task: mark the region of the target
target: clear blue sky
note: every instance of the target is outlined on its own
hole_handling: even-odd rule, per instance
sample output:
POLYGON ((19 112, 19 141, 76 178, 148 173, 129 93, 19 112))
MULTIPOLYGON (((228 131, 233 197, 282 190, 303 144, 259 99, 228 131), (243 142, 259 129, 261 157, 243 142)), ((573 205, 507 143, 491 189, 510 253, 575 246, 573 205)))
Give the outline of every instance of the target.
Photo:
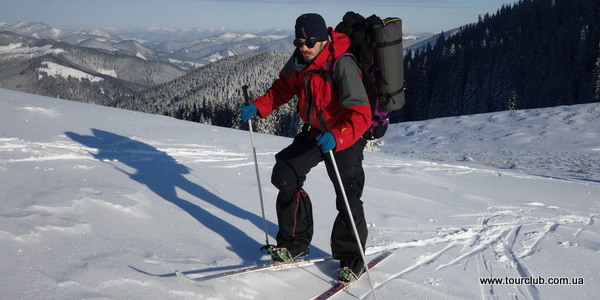
POLYGON ((246 1, 236 0, 211 1, 197 0, 0 0, 0 22, 27 21, 38 21, 62 29, 97 28, 113 27, 118 28, 166 27, 178 29, 223 27, 233 30, 247 30, 251 31, 271 28, 292 29, 296 18, 302 13, 313 12, 322 14, 329 26, 335 27, 345 12, 351 10, 359 13, 366 17, 374 13, 381 17, 393 16, 402 18, 404 23, 404 32, 409 33, 445 31, 477 21, 479 15, 487 13, 493 14, 504 4, 512 4, 516 1, 502 0, 296 0, 250 0, 246 1))

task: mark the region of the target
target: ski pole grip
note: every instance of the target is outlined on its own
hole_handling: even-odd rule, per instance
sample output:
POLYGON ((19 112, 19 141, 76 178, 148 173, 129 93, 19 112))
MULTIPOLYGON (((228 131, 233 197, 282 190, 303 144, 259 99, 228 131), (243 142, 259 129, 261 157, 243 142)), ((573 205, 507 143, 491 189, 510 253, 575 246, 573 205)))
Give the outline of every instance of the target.
POLYGON ((242 87, 243 94, 244 98, 244 101, 245 105, 249 105, 250 101, 248 93, 248 87, 249 86, 245 85, 243 86, 242 87))

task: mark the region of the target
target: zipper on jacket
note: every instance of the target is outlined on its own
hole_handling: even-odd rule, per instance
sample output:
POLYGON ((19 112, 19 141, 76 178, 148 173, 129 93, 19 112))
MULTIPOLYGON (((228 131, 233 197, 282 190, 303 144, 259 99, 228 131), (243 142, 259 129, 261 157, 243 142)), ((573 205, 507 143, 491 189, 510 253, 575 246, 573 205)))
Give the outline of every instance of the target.
POLYGON ((312 74, 312 72, 306 72, 307 76, 308 75, 305 79, 305 97, 307 101, 307 107, 306 111, 307 115, 307 122, 311 127, 315 127, 314 124, 313 120, 311 120, 311 116, 314 110, 314 106, 311 88, 310 87, 310 81, 312 74))

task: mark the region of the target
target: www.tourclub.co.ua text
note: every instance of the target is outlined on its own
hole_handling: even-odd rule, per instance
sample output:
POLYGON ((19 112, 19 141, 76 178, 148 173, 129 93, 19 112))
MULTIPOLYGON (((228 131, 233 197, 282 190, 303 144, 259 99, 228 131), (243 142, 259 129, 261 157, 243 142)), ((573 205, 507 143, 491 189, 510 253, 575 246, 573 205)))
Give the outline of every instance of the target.
POLYGON ((565 277, 532 277, 534 276, 526 277, 510 277, 505 277, 480 278, 480 284, 489 285, 489 284, 496 285, 584 285, 584 278, 576 277, 571 278, 565 277))

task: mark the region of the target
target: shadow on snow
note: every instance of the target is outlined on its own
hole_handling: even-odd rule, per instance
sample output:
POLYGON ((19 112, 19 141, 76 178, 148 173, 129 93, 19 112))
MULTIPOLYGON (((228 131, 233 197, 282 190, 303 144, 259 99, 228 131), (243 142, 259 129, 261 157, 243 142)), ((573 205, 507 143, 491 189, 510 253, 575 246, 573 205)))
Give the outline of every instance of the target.
MULTIPOLYGON (((224 220, 212 214, 201 206, 179 196, 176 190, 177 188, 236 217, 247 220, 263 231, 263 221, 261 217, 240 208, 214 194, 203 187, 187 179, 184 175, 190 173, 190 169, 179 163, 166 153, 142 142, 109 132, 97 129, 92 129, 93 135, 82 135, 71 132, 64 133, 71 139, 90 148, 98 149, 97 153, 92 155, 97 159, 106 162, 117 161, 133 169, 133 172, 129 172, 111 163, 117 170, 126 174, 132 179, 146 186, 162 198, 172 203, 186 212, 201 224, 223 237, 230 246, 228 248, 235 253, 247 263, 255 263, 260 260, 264 253, 258 252, 262 245, 243 231, 224 220)), ((327 256, 326 252, 313 248, 310 256, 327 256)), ((268 221, 268 231, 277 232, 276 224, 268 221)), ((206 242, 199 238, 199 243, 206 242)))

